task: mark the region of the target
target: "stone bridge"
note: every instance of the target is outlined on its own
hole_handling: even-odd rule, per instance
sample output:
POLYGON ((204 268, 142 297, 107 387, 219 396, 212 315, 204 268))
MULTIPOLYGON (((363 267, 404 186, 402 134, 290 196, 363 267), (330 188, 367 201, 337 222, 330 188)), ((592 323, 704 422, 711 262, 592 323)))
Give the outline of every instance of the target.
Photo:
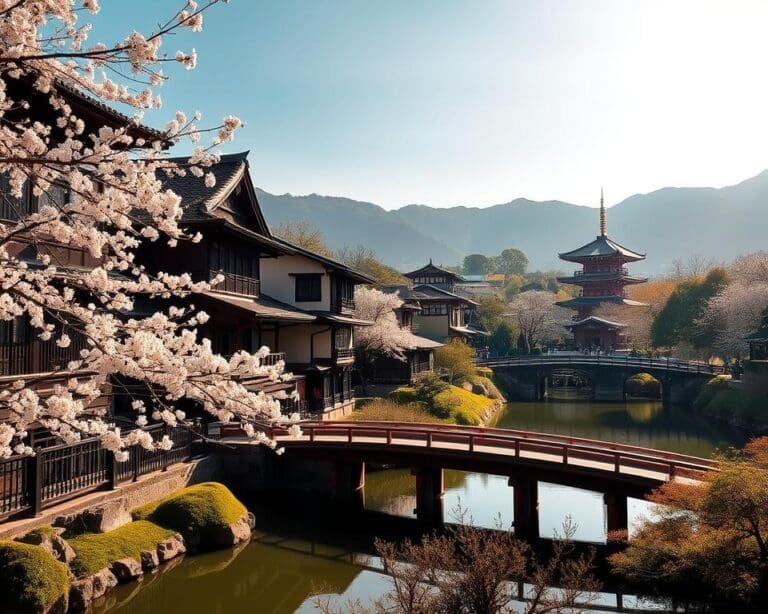
POLYGON ((416 479, 416 515, 424 524, 434 525, 443 522, 444 468, 509 476, 515 531, 530 538, 538 537, 538 481, 576 487, 604 493, 608 531, 627 530, 627 497, 641 497, 668 480, 690 481, 715 468, 713 461, 692 456, 603 441, 515 430, 437 424, 370 422, 307 422, 301 424, 303 435, 293 438, 282 428, 264 428, 287 452, 279 456, 262 446, 255 446, 246 440, 238 424, 221 425, 210 435, 227 444, 219 452, 232 483, 260 482, 258 489, 295 489, 333 496, 359 506, 364 505, 365 467, 370 463, 411 467, 416 479))
POLYGON ((579 354, 544 354, 546 355, 481 360, 476 364, 493 369, 509 397, 526 400, 540 400, 544 398, 548 380, 558 371, 572 370, 591 382, 593 399, 601 401, 621 401, 625 399, 624 385, 627 379, 636 374, 648 373, 661 382, 663 399, 674 402, 680 399, 687 384, 694 382, 704 383, 713 377, 725 373, 724 367, 697 361, 685 361, 672 358, 647 358, 624 356, 599 356, 579 354))

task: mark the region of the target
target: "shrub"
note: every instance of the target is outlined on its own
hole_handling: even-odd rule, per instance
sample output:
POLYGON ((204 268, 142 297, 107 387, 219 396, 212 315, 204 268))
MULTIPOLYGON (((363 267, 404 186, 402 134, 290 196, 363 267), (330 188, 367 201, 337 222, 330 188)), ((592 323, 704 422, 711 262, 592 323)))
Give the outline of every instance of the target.
POLYGON ((198 539, 202 550, 211 547, 216 543, 216 535, 223 529, 243 518, 247 514, 247 510, 243 505, 231 492, 227 487, 219 483, 207 482, 188 487, 163 499, 135 509, 131 512, 135 519, 147 519, 161 526, 181 533, 194 535, 198 539))
POLYGON ((61 597, 69 591, 70 581, 66 565, 57 561, 42 547, 11 541, 1 541, 0 546, 0 610, 21 612, 45 610, 54 604, 61 597))
POLYGON ((403 386, 396 389, 389 393, 389 398, 396 403, 407 404, 417 402, 418 398, 415 388, 410 386, 403 386))
POLYGON ((705 386, 704 385, 695 399, 694 399, 693 404, 696 409, 702 410, 706 408, 718 392, 729 388, 728 380, 723 377, 717 376, 709 381, 705 386))
POLYGON ((350 417, 352 420, 396 422, 439 422, 441 421, 429 413, 424 405, 420 403, 412 403, 402 404, 390 399, 377 399, 372 401, 358 411, 353 412, 350 417))
POLYGON ((439 418, 448 418, 462 405, 462 399, 449 391, 446 393, 442 393, 434 398, 432 405, 428 408, 431 414, 439 418))
POLYGON ((428 404, 432 403, 435 397, 449 388, 449 384, 445 382, 435 373, 429 372, 418 378, 413 387, 414 393, 414 400, 420 401, 428 404))
POLYGON ((108 566, 117 559, 130 558, 140 560, 140 553, 145 550, 154 550, 157 544, 174 535, 177 531, 162 527, 147 520, 137 520, 105 533, 86 534, 72 538, 68 540, 77 556, 72 562, 70 566, 73 572, 78 576, 85 576, 95 573, 108 566))
POLYGON ((460 341, 454 341, 442 347, 437 349, 435 353, 435 367, 444 369, 448 372, 448 376, 450 383, 455 384, 468 380, 476 373, 474 363, 475 353, 474 349, 465 343, 460 341))
POLYGON ((662 387, 661 382, 648 373, 638 373, 627 379, 624 386, 625 392, 631 396, 650 398, 660 398, 662 394, 662 387))

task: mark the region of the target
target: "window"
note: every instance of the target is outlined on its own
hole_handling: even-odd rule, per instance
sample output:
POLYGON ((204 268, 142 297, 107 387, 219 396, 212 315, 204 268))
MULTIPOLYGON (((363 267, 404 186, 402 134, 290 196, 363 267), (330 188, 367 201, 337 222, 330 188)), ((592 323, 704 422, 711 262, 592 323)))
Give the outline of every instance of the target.
POLYGON ((423 306, 422 313, 423 316, 434 316, 447 315, 447 304, 428 304, 423 306))
POLYGON ((321 300, 321 274, 304 274, 295 276, 295 302, 317 302, 321 300))
POLYGON ((257 279, 259 278, 259 261, 258 257, 248 254, 243 253, 236 249, 214 242, 210 244, 209 253, 209 268, 211 271, 222 272, 257 279))
POLYGON ((61 208, 69 204, 70 196, 70 189, 60 184, 51 184, 39 197, 39 205, 41 208, 46 205, 49 205, 55 208, 61 208))
POLYGON ((16 317, 11 320, 0 322, 0 343, 3 345, 8 345, 13 344, 17 345, 25 343, 27 329, 25 320, 21 317, 16 317))
POLYGON ((19 220, 33 212, 32 201, 30 197, 29 184, 28 182, 24 184, 23 192, 20 198, 11 195, 10 181, 7 175, 3 174, 0 177, 0 219, 13 220, 19 220))
POLYGON ((351 328, 340 328, 335 330, 334 335, 334 349, 349 349, 352 344, 352 332, 351 328))

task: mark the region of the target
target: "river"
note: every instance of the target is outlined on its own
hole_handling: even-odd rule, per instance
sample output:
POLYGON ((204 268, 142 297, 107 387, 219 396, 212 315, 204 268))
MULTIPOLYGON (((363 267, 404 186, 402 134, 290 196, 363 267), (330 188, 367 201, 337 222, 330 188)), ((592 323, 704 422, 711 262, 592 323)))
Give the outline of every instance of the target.
MULTIPOLYGON (((388 578, 377 570, 378 560, 361 552, 371 552, 370 543, 376 533, 394 538, 399 532, 398 518, 386 518, 381 513, 412 518, 415 505, 415 482, 408 469, 370 470, 366 477, 365 501, 370 514, 360 522, 341 520, 336 510, 314 509, 303 502, 274 504, 262 501, 252 506, 258 522, 254 542, 240 549, 188 557, 135 584, 121 586, 94 604, 93 613, 216 612, 224 614, 246 612, 283 614, 314 611, 310 595, 317 592, 340 593, 343 600, 359 598, 363 603, 387 590, 388 578)), ((660 402, 594 403, 572 400, 509 403, 496 419, 496 426, 609 440, 708 457, 715 449, 743 445, 747 436, 686 408, 664 406, 660 402)), ((479 526, 510 526, 512 519, 512 492, 506 477, 446 470, 445 510, 447 522, 459 507, 479 526)), ((602 544, 606 538, 602 494, 550 484, 539 484, 540 535, 550 536, 560 529, 567 515, 576 525, 576 539, 602 544)), ((630 534, 642 516, 652 513, 645 501, 630 500, 630 534)))

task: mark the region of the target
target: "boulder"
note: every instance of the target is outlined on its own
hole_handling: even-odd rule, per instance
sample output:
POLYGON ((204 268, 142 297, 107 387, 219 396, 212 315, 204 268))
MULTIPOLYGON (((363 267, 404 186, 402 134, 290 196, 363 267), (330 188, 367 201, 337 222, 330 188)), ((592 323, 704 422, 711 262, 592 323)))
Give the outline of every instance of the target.
POLYGON ((233 546, 250 540, 252 530, 249 516, 245 515, 236 522, 226 526, 217 528, 213 533, 210 546, 214 548, 224 548, 233 546))
POLYGON ((94 587, 94 576, 88 577, 74 581, 71 586, 69 594, 69 606, 71 611, 85 611, 93 599, 94 587))
POLYGON ((85 533, 101 533, 108 532, 132 521, 125 498, 104 502, 100 504, 86 509, 81 512, 56 518, 54 525, 64 527, 69 535, 79 535, 85 533))
POLYGON ((475 394, 483 396, 490 397, 489 392, 485 385, 480 382, 474 382, 471 387, 471 391, 475 394))
POLYGON ((163 563, 176 557, 186 552, 186 548, 184 540, 180 534, 177 534, 157 545, 157 551, 158 558, 160 563, 163 563))
POLYGON ((255 516, 250 510, 247 514, 247 520, 249 527, 252 532, 255 528, 256 524, 256 520, 255 516))
POLYGON ((56 531, 33 531, 17 539, 17 541, 28 544, 40 546, 48 552, 57 560, 68 564, 74 559, 76 555, 74 551, 65 539, 63 539, 56 531))
POLYGON ((92 598, 96 599, 102 596, 113 588, 118 584, 117 578, 115 576, 110 570, 109 568, 105 568, 92 575, 93 583, 93 594, 92 598))
POLYGON ((69 593, 65 592, 49 607, 45 610, 45 614, 65 614, 70 611, 70 604, 69 593))
POLYGON ((146 572, 156 568, 160 563, 157 551, 142 551, 140 555, 142 569, 146 572))
POLYGON ((114 575, 119 583, 126 583, 140 577, 143 573, 141 564, 136 560, 132 558, 125 558, 113 562, 109 569, 114 575))

